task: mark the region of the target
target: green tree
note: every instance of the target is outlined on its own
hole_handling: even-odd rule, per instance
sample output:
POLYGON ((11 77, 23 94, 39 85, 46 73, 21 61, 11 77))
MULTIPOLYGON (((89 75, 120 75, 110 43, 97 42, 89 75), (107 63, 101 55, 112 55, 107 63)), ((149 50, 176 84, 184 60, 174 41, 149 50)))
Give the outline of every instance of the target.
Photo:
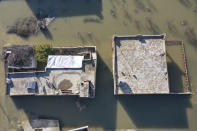
POLYGON ((38 69, 42 69, 46 66, 48 57, 48 55, 53 55, 54 53, 54 51, 51 44, 39 44, 41 45, 37 45, 35 49, 36 59, 37 59, 38 69))

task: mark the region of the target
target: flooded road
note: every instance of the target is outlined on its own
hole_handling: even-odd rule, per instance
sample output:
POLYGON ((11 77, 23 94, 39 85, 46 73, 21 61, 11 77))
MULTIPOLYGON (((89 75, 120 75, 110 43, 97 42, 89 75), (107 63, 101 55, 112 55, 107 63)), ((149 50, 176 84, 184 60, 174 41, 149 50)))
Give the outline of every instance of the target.
MULTIPOLYGON (((197 131, 197 126, 196 122, 197 116, 197 61, 197 0, 105 0, 50 0, 50 2, 47 0, 0 0, 0 47, 7 44, 32 44, 51 43, 55 46, 73 46, 96 45, 99 57, 98 61, 96 98, 91 100, 82 100, 76 97, 15 97, 11 98, 5 95, 5 82, 3 64, 1 60, 0 65, 0 131, 17 131, 20 120, 36 117, 60 119, 63 131, 69 128, 78 127, 88 125, 90 126, 91 131, 98 130, 133 129, 140 129, 143 131, 162 131, 166 130, 173 131, 197 131), (112 49, 111 44, 113 35, 157 34, 166 33, 168 40, 183 40, 185 47, 188 66, 189 78, 192 89, 193 96, 169 96, 165 95, 147 96, 120 96, 118 97, 113 95, 112 60, 112 49), (9 27, 19 19, 34 16, 40 11, 46 12, 57 19, 48 27, 48 32, 40 32, 36 35, 27 38, 23 38, 16 35, 6 33, 9 27)), ((179 62, 174 62, 177 68, 181 66, 179 62)), ((173 56, 173 49, 171 53, 173 56)))

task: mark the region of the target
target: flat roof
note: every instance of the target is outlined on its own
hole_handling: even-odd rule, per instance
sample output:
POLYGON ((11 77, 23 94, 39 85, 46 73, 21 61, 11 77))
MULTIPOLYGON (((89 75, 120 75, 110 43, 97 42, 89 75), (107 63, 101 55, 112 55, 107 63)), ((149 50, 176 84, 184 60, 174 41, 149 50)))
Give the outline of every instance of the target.
POLYGON ((166 56, 165 41, 165 35, 154 35, 146 36, 139 35, 135 36, 115 36, 113 40, 113 64, 114 86, 114 94, 169 94, 169 87, 168 76, 166 56))
MULTIPOLYGON (((97 56, 96 55, 96 47, 92 46, 93 47, 81 47, 72 55, 79 54, 85 57, 84 58, 82 62, 82 68, 48 68, 47 67, 45 71, 35 72, 18 72, 8 73, 7 76, 7 94, 11 96, 32 95, 40 96, 44 96, 51 95, 49 96, 60 95, 78 95, 79 97, 90 98, 94 98, 95 94, 96 80, 97 56), (31 82, 35 82, 36 84, 35 88, 26 88, 26 85, 31 82)), ((74 51, 78 48, 73 48, 74 51)), ((72 51, 72 48, 70 48, 70 51, 72 51)), ((62 50, 66 48, 61 48, 62 50)))

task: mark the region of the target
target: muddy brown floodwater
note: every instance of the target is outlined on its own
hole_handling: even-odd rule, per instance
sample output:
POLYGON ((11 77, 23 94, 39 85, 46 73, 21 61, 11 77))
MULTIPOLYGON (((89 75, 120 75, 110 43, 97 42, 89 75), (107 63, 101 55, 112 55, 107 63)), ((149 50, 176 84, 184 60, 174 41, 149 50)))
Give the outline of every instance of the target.
MULTIPOLYGON (((89 125, 91 131, 98 130, 133 129, 139 129, 145 131, 162 131, 166 130, 173 131, 197 131, 197 126, 196 122, 197 118, 197 54, 197 0, 104 0, 14 0, 0 0, 0 47, 7 44, 32 44, 51 43, 55 46, 73 46, 96 45, 99 57, 98 61, 96 98, 89 100, 82 100, 76 97, 71 96, 67 97, 12 97, 5 96, 5 82, 3 64, 1 60, 0 65, 0 131, 16 131, 20 120, 36 117, 59 119, 61 122, 61 126, 63 131, 69 128, 84 126, 89 125), (193 96, 170 96, 166 95, 146 96, 122 96, 118 97, 113 95, 112 62, 112 49, 111 44, 113 35, 159 34, 166 33, 168 40, 183 40, 185 47, 188 66, 189 79, 192 89, 193 96), (19 19, 35 16, 40 11, 51 15, 57 19, 49 26, 47 30, 40 32, 36 35, 24 38, 15 35, 7 33, 8 27, 12 25, 19 19)), ((180 58, 173 57, 173 69, 177 70, 181 72, 181 62, 177 62, 180 58)), ((176 54, 174 47, 169 49, 171 55, 176 54)), ((179 76, 174 75, 174 80, 180 80, 179 76)))

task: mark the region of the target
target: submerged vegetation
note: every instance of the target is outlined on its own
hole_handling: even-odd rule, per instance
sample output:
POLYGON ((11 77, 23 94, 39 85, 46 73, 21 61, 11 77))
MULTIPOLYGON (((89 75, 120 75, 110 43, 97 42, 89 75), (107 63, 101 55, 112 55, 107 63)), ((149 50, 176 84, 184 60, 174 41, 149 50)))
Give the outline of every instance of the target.
POLYGON ((7 34, 8 33, 10 33, 15 34, 19 36, 27 38, 28 37, 31 35, 37 34, 37 31, 38 33, 41 29, 41 31, 45 31, 46 34, 47 32, 47 26, 56 18, 54 17, 50 17, 39 12, 37 15, 37 17, 29 17, 22 19, 18 19, 12 26, 8 26, 7 34))
POLYGON ((31 18, 19 19, 14 23, 14 25, 8 27, 8 31, 6 32, 11 33, 13 33, 23 37, 27 37, 32 34, 36 34, 37 33, 39 29, 37 21, 38 20, 34 17, 29 17, 31 18))

